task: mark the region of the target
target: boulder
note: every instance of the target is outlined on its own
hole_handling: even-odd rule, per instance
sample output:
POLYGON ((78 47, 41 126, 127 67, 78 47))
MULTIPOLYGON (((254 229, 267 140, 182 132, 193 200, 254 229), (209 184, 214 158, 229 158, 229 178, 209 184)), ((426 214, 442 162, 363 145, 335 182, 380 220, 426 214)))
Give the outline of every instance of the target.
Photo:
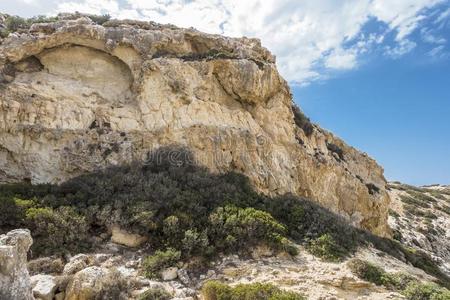
POLYGON ((66 289, 66 296, 65 300, 83 300, 106 299, 116 299, 114 300, 126 299, 126 295, 123 294, 126 290, 126 286, 119 272, 109 269, 93 266, 84 269, 75 274, 69 283, 66 289))
POLYGON ((68 263, 64 266, 63 273, 65 275, 75 274, 77 272, 87 267, 89 263, 89 258, 87 255, 83 254, 78 254, 70 259, 68 263))
POLYGON ((55 294, 55 300, 64 300, 65 298, 65 292, 62 292, 55 294))
POLYGON ((178 268, 176 267, 165 268, 161 273, 161 277, 164 281, 168 281, 175 280, 178 276, 178 268))
POLYGON ((54 276, 48 275, 36 275, 31 277, 31 283, 33 288, 32 290, 34 297, 35 297, 42 300, 52 300, 54 296, 54 294, 57 288, 57 281, 54 276))
POLYGON ((129 247, 137 247, 141 245, 146 241, 147 241, 147 237, 142 236, 138 234, 132 233, 120 228, 121 227, 114 225, 116 226, 112 226, 111 230, 112 232, 111 241, 115 243, 129 247))
POLYGON ((177 272, 178 277, 181 282, 186 286, 190 286, 192 283, 192 282, 187 271, 184 269, 179 269, 177 272))
POLYGON ((27 268, 27 253, 33 241, 29 230, 25 229, 17 229, 0 236, 0 299, 15 300, 33 300, 31 281, 27 268))

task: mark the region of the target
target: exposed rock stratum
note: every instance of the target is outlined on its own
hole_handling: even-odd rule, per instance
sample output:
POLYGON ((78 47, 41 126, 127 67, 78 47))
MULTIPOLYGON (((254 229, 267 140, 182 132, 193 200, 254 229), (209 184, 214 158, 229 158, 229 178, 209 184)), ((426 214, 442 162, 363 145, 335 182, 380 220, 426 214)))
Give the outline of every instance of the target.
POLYGON ((271 195, 291 193, 318 201, 324 206, 344 216, 354 224, 380 235, 388 235, 387 214, 389 200, 382 168, 373 160, 316 125, 304 129, 296 125, 289 86, 276 69, 275 58, 257 39, 224 37, 150 22, 110 21, 99 26, 86 17, 68 17, 52 23, 33 24, 29 30, 10 35, 1 41, 0 50, 1 87, 0 100, 0 183, 29 180, 33 183, 58 182, 101 168, 145 159, 159 146, 180 145, 190 149, 199 163, 215 172, 236 171, 246 174, 258 190, 271 195))

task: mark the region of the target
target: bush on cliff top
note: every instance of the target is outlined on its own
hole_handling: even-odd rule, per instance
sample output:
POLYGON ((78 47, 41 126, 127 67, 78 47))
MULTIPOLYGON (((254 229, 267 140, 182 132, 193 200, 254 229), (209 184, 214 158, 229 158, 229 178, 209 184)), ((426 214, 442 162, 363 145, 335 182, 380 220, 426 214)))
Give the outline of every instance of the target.
POLYGON ((294 121, 297 126, 303 130, 306 136, 310 136, 313 132, 314 131, 314 127, 309 118, 304 115, 304 114, 297 105, 293 104, 292 106, 292 110, 294 115, 294 121))
MULTIPOLYGON (((33 24, 40 23, 48 23, 55 22, 59 20, 60 15, 56 16, 48 16, 40 15, 29 18, 24 18, 17 16, 7 15, 4 21, 5 28, 0 31, 0 35, 3 37, 7 37, 9 33, 18 31, 23 30, 28 30, 33 24)), ((103 15, 98 15, 74 13, 72 18, 78 18, 84 16, 89 18, 97 24, 101 25, 105 23, 111 19, 110 15, 107 14, 103 15)))

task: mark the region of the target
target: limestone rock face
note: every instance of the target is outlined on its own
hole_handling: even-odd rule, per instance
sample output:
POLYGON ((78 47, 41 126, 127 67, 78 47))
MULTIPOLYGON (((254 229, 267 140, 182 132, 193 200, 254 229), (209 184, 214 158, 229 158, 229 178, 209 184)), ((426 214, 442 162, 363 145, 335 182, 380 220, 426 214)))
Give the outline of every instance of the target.
POLYGON ((366 155, 350 147, 330 133, 314 125, 310 132, 295 125, 289 88, 276 69, 274 56, 255 39, 226 37, 206 34, 194 30, 137 21, 110 21, 101 26, 84 17, 76 19, 69 18, 52 23, 33 25, 29 31, 11 35, 0 43, 0 114, 0 182, 30 180, 34 183, 57 182, 104 167, 144 159, 156 148, 169 145, 180 145, 190 149, 198 162, 214 172, 236 171, 246 174, 259 191, 272 195, 290 193, 307 197, 344 216, 354 224, 380 235, 388 235, 387 214, 389 198, 386 192, 382 168, 366 155))
POLYGON ((50 275, 43 275, 39 274, 31 277, 31 281, 33 288, 33 295, 37 298, 43 300, 52 300, 54 295, 57 288, 57 283, 54 276, 50 275))
POLYGON ((115 243, 123 245, 129 247, 137 247, 141 245, 146 241, 147 241, 147 237, 136 234, 130 233, 116 225, 114 225, 111 230, 112 232, 111 241, 115 243))
POLYGON ((0 236, 0 299, 15 300, 34 300, 30 278, 27 268, 27 253, 32 243, 30 231, 25 229, 17 229, 0 236))
POLYGON ((83 300, 106 299, 125 299, 120 293, 121 287, 117 284, 120 280, 118 273, 104 268, 93 266, 84 269, 76 273, 68 285, 65 294, 66 295, 65 300, 83 300), (117 289, 116 293, 114 295, 114 289, 117 289))

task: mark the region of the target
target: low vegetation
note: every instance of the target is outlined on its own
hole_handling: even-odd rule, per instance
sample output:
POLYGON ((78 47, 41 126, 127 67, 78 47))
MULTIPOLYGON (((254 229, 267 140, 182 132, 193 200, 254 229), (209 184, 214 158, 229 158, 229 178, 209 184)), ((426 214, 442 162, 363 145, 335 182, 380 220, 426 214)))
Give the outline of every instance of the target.
POLYGON ((400 196, 400 200, 405 204, 407 204, 412 205, 417 207, 418 206, 424 208, 429 208, 430 206, 430 204, 428 202, 424 201, 419 198, 409 196, 401 195, 400 196))
POLYGON ((151 289, 147 290, 140 295, 139 296, 138 300, 169 300, 173 298, 168 292, 163 289, 159 288, 154 288, 156 289, 151 289))
POLYGON ((181 256, 181 252, 173 249, 169 248, 164 251, 157 250, 153 255, 149 256, 144 260, 143 264, 143 268, 146 277, 151 278, 159 278, 159 272, 163 269, 174 265, 180 260, 181 256))
POLYGON ((406 287, 403 291, 403 293, 408 300, 446 300, 450 299, 450 291, 437 285, 433 283, 423 283, 413 282, 406 287))
POLYGON ((347 263, 348 266, 353 273, 360 278, 378 285, 383 285, 386 280, 386 272, 380 267, 374 265, 366 261, 358 259, 353 259, 347 263))
MULTIPOLYGON (((11 33, 16 32, 27 31, 33 24, 40 23, 47 23, 54 22, 59 20, 59 16, 44 16, 42 15, 30 18, 23 18, 18 16, 14 16, 6 15, 4 22, 4 28, 0 29, 0 37, 5 38, 11 33)), ((110 20, 110 15, 90 15, 74 14, 74 17, 79 17, 84 16, 90 18, 94 22, 101 25, 110 20)))
POLYGON ((357 276, 362 279, 373 283, 377 285, 382 285, 391 290, 399 292, 405 296, 407 300, 437 300, 450 299, 450 292, 447 288, 441 287, 434 283, 428 283, 430 282, 423 283, 408 274, 402 273, 388 273, 382 268, 364 260, 357 259, 353 259, 347 263, 347 264, 351 271, 357 276))
POLYGON ((330 234, 324 234, 310 241, 307 246, 310 252, 314 255, 322 258, 328 261, 337 261, 341 260, 345 256, 347 252, 345 248, 338 244, 330 234))
POLYGON ((69 252, 87 251, 89 246, 95 247, 96 240, 114 224, 128 231, 148 237, 149 243, 156 252, 145 261, 145 271, 149 277, 157 276, 161 268, 174 264, 179 260, 185 262, 195 258, 208 262, 220 253, 237 253, 248 256, 256 245, 264 244, 278 251, 285 251, 295 256, 298 251, 291 241, 305 245, 308 250, 325 260, 338 261, 354 253, 358 247, 369 244, 399 259, 403 259, 437 277, 447 280, 429 256, 419 250, 413 251, 392 240, 380 238, 350 226, 346 220, 315 203, 292 195, 285 195, 272 198, 258 193, 252 188, 247 177, 236 173, 212 174, 206 169, 192 164, 193 158, 190 152, 183 149, 170 147, 160 149, 150 154, 147 162, 114 167, 77 177, 58 185, 32 185, 28 183, 9 184, 0 186, 0 230, 4 232, 13 228, 24 227, 30 228, 35 242, 32 247, 32 257, 69 252), (173 160, 175 150, 177 161, 173 160))
POLYGON ((306 136, 311 136, 314 130, 314 127, 309 118, 305 116, 298 106, 294 105, 293 104, 292 109, 294 116, 294 121, 297 126, 303 130, 306 136))
POLYGON ((282 290, 271 284, 256 283, 252 284, 240 284, 234 287, 225 284, 218 281, 210 281, 205 283, 202 289, 202 295, 204 300, 248 300, 252 299, 265 300, 302 300, 306 299, 303 295, 296 293, 282 290))

